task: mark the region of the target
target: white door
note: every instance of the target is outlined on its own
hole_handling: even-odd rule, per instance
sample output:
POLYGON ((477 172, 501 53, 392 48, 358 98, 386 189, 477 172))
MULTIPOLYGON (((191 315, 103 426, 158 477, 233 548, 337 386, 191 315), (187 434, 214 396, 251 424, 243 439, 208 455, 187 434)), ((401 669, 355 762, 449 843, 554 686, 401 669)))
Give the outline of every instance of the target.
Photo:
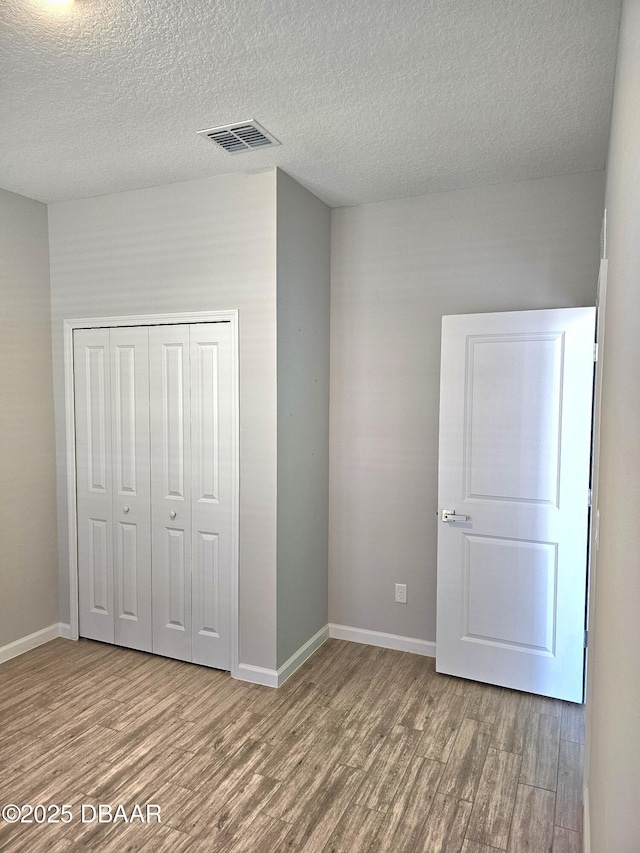
POLYGON ((190 332, 191 396, 191 524, 192 581, 191 586, 192 662, 220 668, 229 668, 231 653, 231 568, 233 558, 232 537, 233 475, 234 468, 232 427, 233 417, 231 327, 229 323, 192 324, 190 332))
POLYGON ((80 635, 151 652, 151 553, 150 532, 148 334, 145 328, 116 329, 85 329, 74 332, 76 421, 77 499, 80 635))
POLYGON ((190 358, 188 325, 168 325, 149 328, 151 483, 152 545, 153 561, 153 651, 159 654, 187 661, 192 659, 191 636, 191 558, 190 443, 191 433, 190 410, 190 358))
POLYGON ((149 452, 149 407, 148 330, 142 326, 109 329, 111 369, 111 423, 114 539, 113 576, 115 619, 115 644, 146 651, 152 651, 151 598, 152 594, 151 577, 150 465, 149 452))
POLYGON ((79 628, 81 636, 106 642, 114 643, 113 568, 113 529, 109 333, 108 329, 82 329, 74 332, 74 374, 76 409, 76 454, 77 528, 79 579, 79 628))
POLYGON ((592 394, 595 308, 580 308, 443 317, 442 339, 439 471, 438 596, 437 608, 437 671, 577 702, 582 702, 592 394), (459 517, 447 520, 447 512, 459 517))
POLYGON ((233 504, 235 485, 232 336, 230 322, 75 330, 74 335, 74 380, 76 428, 78 567, 80 635, 86 637, 224 669, 231 665, 233 534, 233 504))

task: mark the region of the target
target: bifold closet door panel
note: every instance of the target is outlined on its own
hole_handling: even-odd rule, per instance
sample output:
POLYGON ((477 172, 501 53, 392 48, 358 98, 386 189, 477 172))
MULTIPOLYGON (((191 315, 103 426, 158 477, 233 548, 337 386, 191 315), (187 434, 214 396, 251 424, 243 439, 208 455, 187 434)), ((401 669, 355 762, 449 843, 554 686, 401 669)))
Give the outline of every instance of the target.
POLYGON ((81 636, 223 669, 230 669, 234 489, 233 422, 233 360, 230 322, 76 330, 74 335, 79 603, 81 636))
POLYGON ((77 516, 79 612, 79 631, 81 636, 110 643, 114 642, 112 475, 111 454, 110 359, 108 329, 87 329, 74 331, 74 356, 77 516))
POLYGON ((150 426, 151 456, 151 507, 153 574, 153 591, 152 612, 154 653, 187 661, 191 661, 191 530, 190 469, 190 386, 189 327, 185 325, 149 327, 150 426))
POLYGON ((231 328, 229 323, 193 324, 190 328, 191 399, 191 466, 193 662, 223 669, 230 669, 231 649, 231 551, 233 470, 232 443, 232 381, 231 328))
POLYGON ((148 329, 143 327, 124 327, 110 329, 112 453, 113 488, 115 643, 144 651, 152 651, 150 478, 148 329))

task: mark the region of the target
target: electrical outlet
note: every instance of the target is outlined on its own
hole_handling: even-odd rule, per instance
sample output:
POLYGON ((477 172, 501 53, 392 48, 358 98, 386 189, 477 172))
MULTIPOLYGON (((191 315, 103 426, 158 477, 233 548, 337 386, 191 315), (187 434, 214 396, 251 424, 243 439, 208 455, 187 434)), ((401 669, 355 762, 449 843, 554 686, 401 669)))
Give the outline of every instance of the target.
POLYGON ((400 603, 407 604, 407 585, 405 584, 395 583, 395 602, 400 603))

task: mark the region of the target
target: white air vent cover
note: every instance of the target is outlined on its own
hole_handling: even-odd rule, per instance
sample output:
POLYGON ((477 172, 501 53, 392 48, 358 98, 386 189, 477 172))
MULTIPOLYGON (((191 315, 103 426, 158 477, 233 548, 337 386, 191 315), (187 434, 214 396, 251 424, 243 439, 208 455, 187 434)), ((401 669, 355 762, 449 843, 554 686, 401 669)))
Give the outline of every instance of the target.
POLYGON ((198 131, 199 135, 204 135, 231 154, 236 154, 255 149, 270 147, 281 144, 278 140, 253 119, 249 121, 198 131))

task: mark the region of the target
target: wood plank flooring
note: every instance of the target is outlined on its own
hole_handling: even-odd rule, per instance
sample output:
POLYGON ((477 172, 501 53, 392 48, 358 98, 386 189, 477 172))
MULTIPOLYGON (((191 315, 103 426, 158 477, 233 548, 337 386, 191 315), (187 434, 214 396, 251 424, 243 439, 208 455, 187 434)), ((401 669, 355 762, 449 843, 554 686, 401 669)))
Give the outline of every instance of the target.
POLYGON ((275 690, 233 680, 225 673, 94 642, 56 640, 0 666, 0 804, 71 804, 73 820, 65 824, 0 824, 1 851, 146 851, 183 851, 351 853, 578 853, 581 849, 583 707, 435 674, 434 659, 329 639, 283 687, 275 690), (128 815, 135 804, 161 806, 161 823, 80 822, 80 805, 97 806, 124 804, 128 815))

